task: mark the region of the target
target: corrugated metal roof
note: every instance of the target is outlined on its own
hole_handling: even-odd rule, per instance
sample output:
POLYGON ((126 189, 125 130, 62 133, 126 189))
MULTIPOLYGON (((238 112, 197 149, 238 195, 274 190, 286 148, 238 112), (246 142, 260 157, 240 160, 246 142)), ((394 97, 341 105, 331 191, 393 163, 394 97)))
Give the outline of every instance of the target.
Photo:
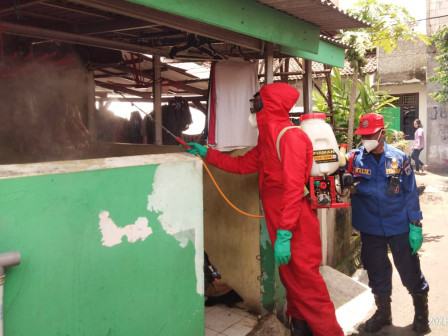
POLYGON ((341 47, 345 49, 353 48, 353 46, 349 44, 343 42, 334 38, 320 34, 320 39, 327 42, 337 46, 341 47))
POLYGON ((328 0, 256 0, 259 2, 303 20, 307 21, 320 27, 324 31, 329 31, 341 29, 349 29, 367 27, 370 25, 365 21, 359 19, 341 10, 330 1, 328 0), (327 19, 331 16, 331 20, 327 19))

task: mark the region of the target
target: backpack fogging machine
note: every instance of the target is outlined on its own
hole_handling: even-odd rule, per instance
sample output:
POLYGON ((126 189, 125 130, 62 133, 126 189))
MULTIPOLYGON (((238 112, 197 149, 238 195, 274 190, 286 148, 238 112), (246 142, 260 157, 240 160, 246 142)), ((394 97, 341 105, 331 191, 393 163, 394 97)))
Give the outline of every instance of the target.
MULTIPOLYGON (((311 113, 300 116, 300 128, 307 134, 311 141, 313 146, 313 158, 314 160, 309 179, 305 192, 309 198, 313 209, 324 208, 336 208, 349 207, 351 203, 342 201, 342 198, 348 194, 353 184, 353 176, 340 169, 346 165, 346 157, 347 145, 343 144, 339 147, 332 129, 330 125, 325 122, 326 117, 324 113, 311 113)), ((286 128, 281 131, 277 139, 277 149, 279 154, 279 147, 280 139, 284 132, 298 126, 292 126, 286 128)))

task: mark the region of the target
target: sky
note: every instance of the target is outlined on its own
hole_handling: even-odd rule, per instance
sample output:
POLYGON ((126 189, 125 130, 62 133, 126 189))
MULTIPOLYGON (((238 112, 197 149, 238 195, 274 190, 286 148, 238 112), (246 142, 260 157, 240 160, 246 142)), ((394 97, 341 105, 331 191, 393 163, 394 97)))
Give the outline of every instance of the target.
MULTIPOLYGON (((422 20, 418 21, 418 25, 415 30, 424 34, 426 33, 426 21, 421 19, 426 19, 426 0, 377 0, 381 3, 388 3, 397 5, 406 8, 412 17, 413 16, 416 20, 422 20)), ((344 10, 348 9, 359 0, 340 0, 340 8, 344 10)))

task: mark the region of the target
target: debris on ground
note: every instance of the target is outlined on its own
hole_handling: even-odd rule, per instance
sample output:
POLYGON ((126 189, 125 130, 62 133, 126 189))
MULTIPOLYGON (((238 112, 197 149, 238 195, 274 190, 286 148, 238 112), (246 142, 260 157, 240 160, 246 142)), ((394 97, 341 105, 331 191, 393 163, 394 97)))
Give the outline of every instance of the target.
POLYGON ((245 336, 290 336, 290 331, 279 321, 275 315, 271 314, 267 314, 261 318, 257 326, 248 334, 245 336))

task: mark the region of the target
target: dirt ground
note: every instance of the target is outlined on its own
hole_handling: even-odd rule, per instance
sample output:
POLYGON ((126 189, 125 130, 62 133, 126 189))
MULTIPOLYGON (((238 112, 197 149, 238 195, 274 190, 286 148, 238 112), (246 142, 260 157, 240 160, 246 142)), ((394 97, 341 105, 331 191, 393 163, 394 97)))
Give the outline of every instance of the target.
MULTIPOLYGON (((430 335, 444 336, 448 335, 448 175, 437 174, 426 172, 416 176, 417 186, 425 188, 420 197, 420 204, 423 215, 423 228, 424 242, 419 252, 422 271, 430 286, 429 299, 429 318, 431 330, 430 335)), ((396 270, 394 268, 393 279, 392 309, 393 325, 385 328, 375 334, 369 334, 362 331, 362 322, 359 326, 359 331, 349 335, 379 335, 383 336, 390 335, 411 336, 416 334, 412 331, 413 307, 411 297, 403 286, 396 270)), ((372 309, 370 316, 376 309, 372 309)))

